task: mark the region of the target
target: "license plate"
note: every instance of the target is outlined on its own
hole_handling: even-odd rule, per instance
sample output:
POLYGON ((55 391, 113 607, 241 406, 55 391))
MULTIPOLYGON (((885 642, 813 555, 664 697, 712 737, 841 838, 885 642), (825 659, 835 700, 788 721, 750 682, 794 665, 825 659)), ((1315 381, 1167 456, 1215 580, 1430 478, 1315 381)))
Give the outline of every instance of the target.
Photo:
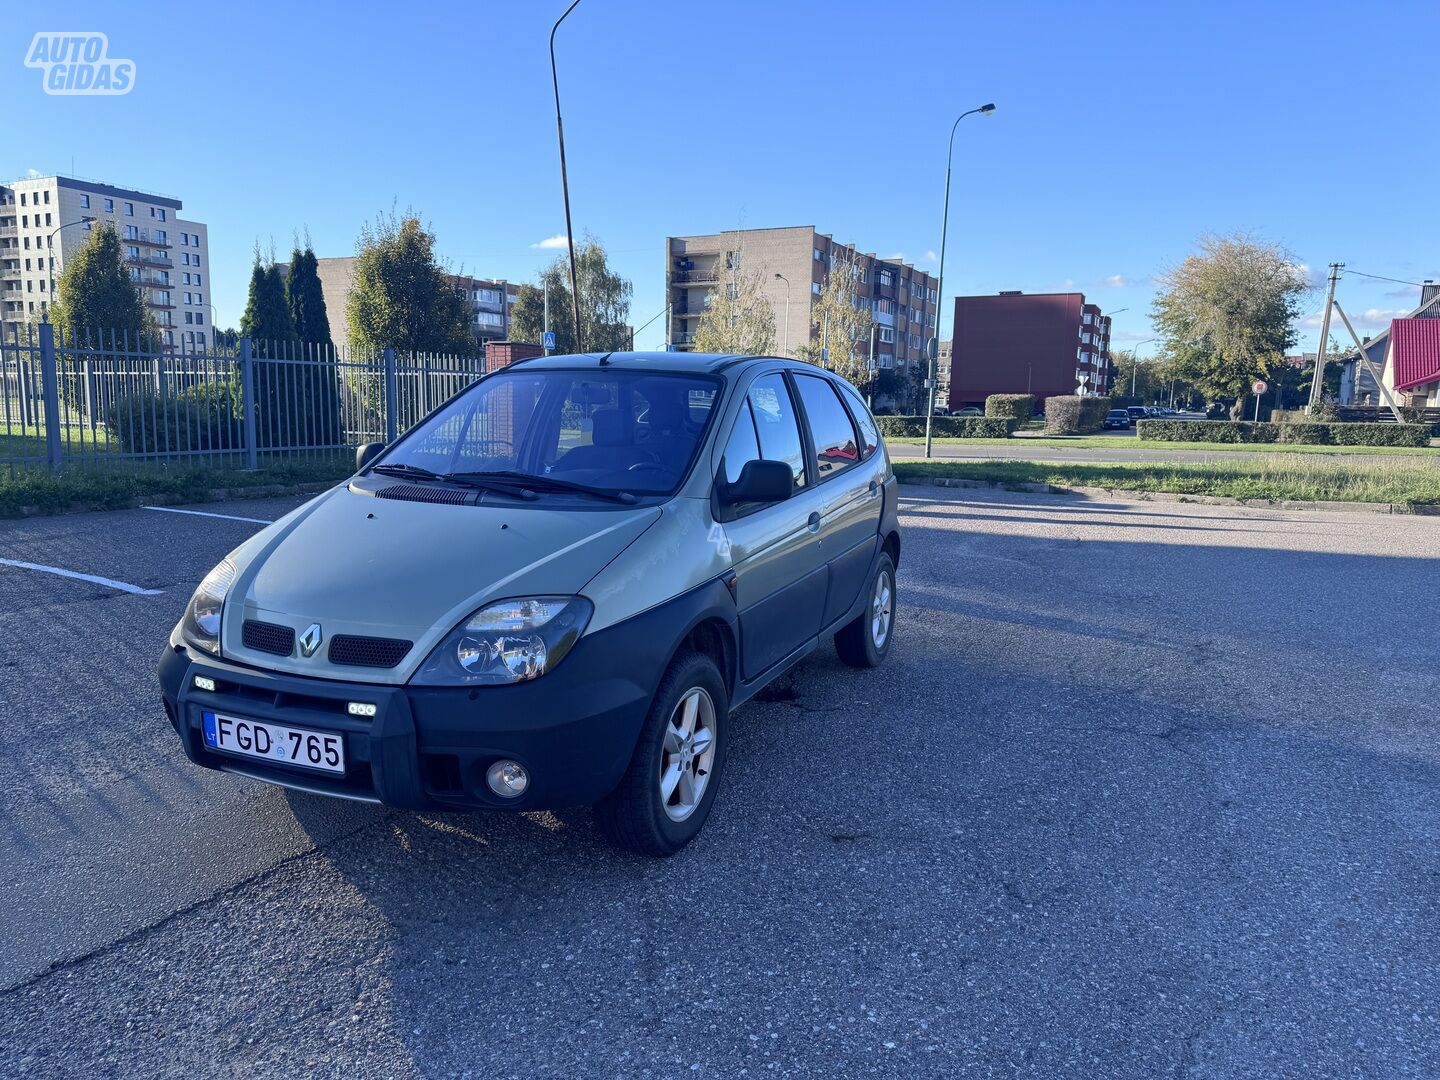
POLYGON ((296 728, 204 711, 202 715, 204 739, 207 747, 227 753, 335 773, 344 773, 344 746, 342 735, 296 728))

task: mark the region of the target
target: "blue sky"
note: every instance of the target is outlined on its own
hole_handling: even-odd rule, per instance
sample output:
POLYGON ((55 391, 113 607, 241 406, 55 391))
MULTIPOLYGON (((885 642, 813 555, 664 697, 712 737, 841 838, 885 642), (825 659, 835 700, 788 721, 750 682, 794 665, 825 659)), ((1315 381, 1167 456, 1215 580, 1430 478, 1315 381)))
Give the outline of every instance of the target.
MULTIPOLYGON (((1191 252, 1200 233, 1245 230, 1284 244, 1320 278, 1327 262, 1406 281, 1440 277, 1440 217, 1430 204, 1440 171, 1433 77, 1438 14, 1433 2, 1319 2, 1026 4, 584 0, 561 29, 558 48, 576 231, 596 234, 635 286, 633 323, 644 322, 664 306, 662 237, 730 228, 812 224, 860 247, 931 268, 939 240, 946 135, 955 114, 987 100, 998 103, 995 116, 966 118, 957 138, 945 293, 1081 289, 1115 316, 1117 345, 1146 339, 1154 275, 1191 252)), ((440 253, 466 272, 529 281, 554 252, 535 245, 564 233, 546 41, 563 2, 312 5, 257 0, 251 4, 109 4, 11 5, 0 66, 0 98, 9 103, 1 174, 67 173, 175 195, 211 229, 213 297, 223 326, 238 323, 254 245, 287 253, 295 233, 308 230, 319 255, 351 254, 362 223, 392 206, 417 208, 438 233, 440 253), (22 59, 34 32, 89 29, 109 34, 111 54, 136 61, 135 90, 122 98, 48 97, 22 59), (176 52, 171 25, 186 25, 191 46, 176 52)), ((1414 305, 1411 287, 1347 275, 1338 294, 1364 333, 1414 305)), ((638 344, 659 343, 658 321, 638 344)), ((1313 318, 1301 341, 1313 349, 1313 318)))

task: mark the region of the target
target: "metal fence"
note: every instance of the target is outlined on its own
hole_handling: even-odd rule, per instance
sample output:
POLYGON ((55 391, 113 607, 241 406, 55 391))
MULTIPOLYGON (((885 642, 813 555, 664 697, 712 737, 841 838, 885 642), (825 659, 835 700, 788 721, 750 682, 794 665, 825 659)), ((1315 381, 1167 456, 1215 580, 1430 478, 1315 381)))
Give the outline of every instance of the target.
POLYGON ((389 441, 486 372, 484 356, 398 353, 390 348, 371 353, 291 342, 265 342, 243 337, 233 344, 196 352, 174 352, 114 333, 70 334, 48 324, 23 329, 0 341, 0 469, 134 468, 159 463, 255 468, 271 460, 344 460, 361 442, 389 441))

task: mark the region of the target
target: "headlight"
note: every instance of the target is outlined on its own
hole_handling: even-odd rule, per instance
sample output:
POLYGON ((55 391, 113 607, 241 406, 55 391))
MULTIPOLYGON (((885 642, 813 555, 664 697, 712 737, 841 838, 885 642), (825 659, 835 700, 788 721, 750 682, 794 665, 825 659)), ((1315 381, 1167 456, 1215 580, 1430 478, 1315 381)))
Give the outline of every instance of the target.
POLYGON ((497 602, 479 610, 449 634, 429 656, 412 682, 427 685, 501 685, 534 679, 553 669, 567 654, 584 631, 594 607, 585 597, 525 597, 497 602))
POLYGON ((189 601, 182 623, 182 634, 188 643, 213 655, 219 655, 220 626, 224 602, 236 575, 236 565, 227 557, 204 578, 189 601))

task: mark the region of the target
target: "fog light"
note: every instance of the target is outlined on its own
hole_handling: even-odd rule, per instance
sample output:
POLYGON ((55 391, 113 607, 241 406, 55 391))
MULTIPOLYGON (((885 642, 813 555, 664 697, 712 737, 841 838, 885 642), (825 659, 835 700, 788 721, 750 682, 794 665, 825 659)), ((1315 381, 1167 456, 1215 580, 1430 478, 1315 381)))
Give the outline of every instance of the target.
POLYGON ((353 716, 370 717, 376 716, 377 712, 377 705, 370 703, 350 702, 347 706, 348 713, 353 716))
POLYGON ((214 680, 204 676, 196 675, 193 680, 194 687, 199 690, 212 692, 216 690, 216 684, 214 680))
POLYGON ((487 771, 486 777, 489 788, 497 795, 504 798, 512 798, 522 795, 528 787, 529 780, 527 771, 519 764, 513 761, 503 760, 491 765, 487 771))

